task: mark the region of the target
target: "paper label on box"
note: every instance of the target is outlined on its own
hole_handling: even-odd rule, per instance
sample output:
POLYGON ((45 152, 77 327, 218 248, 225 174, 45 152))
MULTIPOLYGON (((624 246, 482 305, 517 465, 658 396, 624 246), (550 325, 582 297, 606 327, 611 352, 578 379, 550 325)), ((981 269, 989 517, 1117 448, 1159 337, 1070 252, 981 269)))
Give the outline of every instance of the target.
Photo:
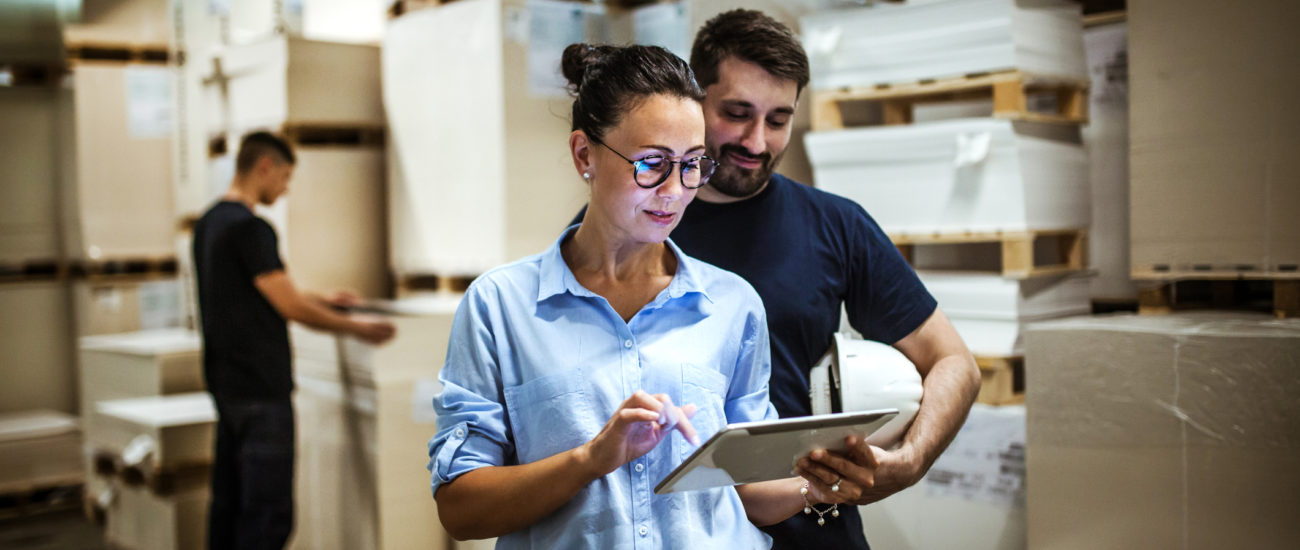
POLYGON ((528 4, 528 53, 527 58, 529 89, 530 94, 537 97, 565 97, 567 82, 560 70, 563 51, 570 44, 584 42, 589 19, 603 17, 604 10, 603 6, 551 0, 530 0, 528 4))
POLYGON ((166 138, 171 135, 173 110, 172 101, 173 83, 171 70, 163 67, 132 67, 125 68, 124 77, 126 89, 126 108, 128 127, 128 137, 132 139, 155 139, 166 138))
POLYGON ((412 397, 412 420, 418 423, 426 423, 431 424, 436 423, 437 417, 433 404, 435 399, 443 390, 443 386, 436 378, 428 377, 422 377, 416 381, 412 397))
POLYGON ((181 326, 182 319, 181 296, 182 291, 179 280, 166 280, 145 282, 139 285, 138 290, 140 304, 140 326, 142 330, 161 329, 181 326))
POLYGON ((1025 501, 1025 419, 1023 406, 1003 407, 989 407, 977 405, 950 446, 936 461, 924 479, 928 495, 958 498, 1007 506, 1023 506, 1025 501))
POLYGON ((661 46, 683 59, 689 59, 692 40, 689 15, 686 4, 666 3, 652 5, 637 9, 633 15, 634 39, 637 44, 661 46))

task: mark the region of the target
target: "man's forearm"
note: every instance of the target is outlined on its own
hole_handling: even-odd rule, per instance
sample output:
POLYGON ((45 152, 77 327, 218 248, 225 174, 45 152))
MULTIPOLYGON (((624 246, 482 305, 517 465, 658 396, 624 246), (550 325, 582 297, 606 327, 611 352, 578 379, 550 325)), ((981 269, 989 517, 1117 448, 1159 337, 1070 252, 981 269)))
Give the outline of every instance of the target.
POLYGON ((978 393, 980 384, 978 368, 970 354, 960 355, 955 354, 944 357, 933 366, 923 380, 924 393, 918 412, 904 439, 901 451, 907 454, 918 470, 914 473, 918 479, 925 474, 934 462, 953 440, 963 423, 978 393))

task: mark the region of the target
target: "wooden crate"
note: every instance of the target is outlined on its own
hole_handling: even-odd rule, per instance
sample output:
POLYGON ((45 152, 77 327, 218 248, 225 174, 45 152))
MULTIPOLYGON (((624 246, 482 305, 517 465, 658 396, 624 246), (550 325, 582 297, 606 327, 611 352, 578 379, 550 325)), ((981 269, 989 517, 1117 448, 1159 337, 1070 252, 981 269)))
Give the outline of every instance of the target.
POLYGON ((992 405, 1001 405, 1025 403, 1025 381, 1024 358, 1020 356, 1010 357, 983 357, 977 356, 976 360, 981 373, 981 386, 976 402, 992 405))
POLYGON ((864 102, 880 104, 884 124, 907 124, 913 122, 913 107, 919 104, 988 99, 993 100, 993 117, 1022 121, 1073 124, 1086 124, 1088 120, 1088 82, 1062 78, 1039 76, 1014 70, 1002 72, 968 75, 961 77, 830 90, 812 90, 812 128, 816 131, 843 129, 846 125, 841 108, 842 103, 864 102), (1055 98, 1055 109, 1052 113, 1032 110, 1033 97, 1049 93, 1055 98))
POLYGON ((905 258, 912 263, 914 249, 917 245, 999 243, 1001 248, 1001 272, 1004 277, 1019 279, 1066 274, 1081 271, 1087 268, 1086 230, 1040 230, 1032 231, 913 234, 899 234, 890 236, 905 258), (1041 241, 1047 241, 1056 247, 1058 261, 1045 263, 1036 251, 1036 244, 1041 241))

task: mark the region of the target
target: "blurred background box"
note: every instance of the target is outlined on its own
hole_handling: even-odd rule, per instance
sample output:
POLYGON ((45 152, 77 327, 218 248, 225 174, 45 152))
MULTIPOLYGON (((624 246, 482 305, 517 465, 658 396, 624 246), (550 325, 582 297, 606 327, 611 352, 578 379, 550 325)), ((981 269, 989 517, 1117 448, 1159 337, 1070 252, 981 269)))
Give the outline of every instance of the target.
POLYGON ((205 481, 191 484, 165 496, 159 495, 142 486, 130 486, 118 482, 114 489, 114 494, 105 513, 105 539, 112 547, 127 550, 181 550, 205 548, 207 540, 207 513, 210 496, 210 491, 205 481))
POLYGON ((465 0, 412 12, 391 22, 385 38, 383 68, 385 104, 390 123, 390 229, 393 267, 399 275, 475 276, 504 262, 545 250, 586 202, 587 190, 572 164, 567 148, 570 100, 559 83, 559 55, 568 43, 601 37, 603 12, 588 4, 515 0, 465 0))
POLYGON ((96 401, 93 429, 87 432, 87 442, 99 452, 113 453, 123 467, 136 469, 147 477, 199 465, 211 465, 215 430, 216 411, 210 395, 206 391, 180 394, 102 401, 96 401))
POLYGON ((32 410, 12 413, 0 413, 0 494, 8 495, 38 489, 82 484, 83 479, 81 460, 81 432, 77 417, 62 412, 47 410, 32 410))
POLYGON ((382 127, 385 123, 379 84, 379 49, 374 46, 326 42, 287 37, 275 37, 248 44, 226 47, 219 56, 221 75, 228 79, 227 86, 230 129, 237 134, 254 129, 278 129, 284 126, 359 126, 382 127))
POLYGON ((12 412, 36 409, 48 409, 68 413, 77 413, 77 377, 74 365, 73 329, 70 322, 70 300, 66 285, 58 280, 0 284, 0 347, 4 352, 0 359, 0 374, 6 382, 0 385, 0 412, 12 412))
POLYGON ((71 44, 94 44, 166 46, 172 40, 172 26, 168 16, 169 0, 79 0, 80 13, 73 23, 64 27, 64 39, 71 44))
POLYGON ((1131 247, 1133 275, 1138 279, 1171 272, 1219 271, 1229 273, 1294 275, 1300 263, 1300 217, 1295 214, 1300 196, 1300 110, 1295 107, 1294 90, 1300 87, 1300 44, 1294 36, 1298 4, 1287 0, 1268 0, 1252 3, 1248 8, 1206 0, 1150 0, 1134 3, 1129 14, 1131 90, 1131 247))
POLYGON ((173 255, 172 235, 176 224, 172 191, 171 90, 173 76, 165 66, 148 64, 82 62, 74 67, 76 177, 74 186, 65 194, 65 208, 63 212, 65 255, 74 259, 167 258, 173 255))
POLYGON ((1027 324, 1041 320, 1087 314, 1091 311, 1089 278, 1083 277, 1045 277, 1021 280, 1008 279, 996 274, 919 270, 918 276, 939 303, 973 354, 977 356, 1009 357, 1023 354, 1023 330, 1027 324))
POLYGON ((1116 315, 1072 318, 1031 325, 1026 334, 1027 385, 1028 528, 1029 548, 1287 548, 1300 538, 1294 511, 1300 508, 1300 478, 1293 474, 1300 466, 1300 378, 1300 322, 1247 313, 1205 312, 1155 316, 1116 315))
POLYGON ((460 295, 441 295, 378 303, 397 327, 397 336, 384 346, 373 346, 349 337, 339 337, 293 325, 291 337, 295 355, 295 409, 299 420, 297 482, 298 519, 292 547, 309 549, 445 548, 450 542, 437 519, 437 504, 431 497, 425 444, 437 431, 432 399, 442 388, 436 377, 445 358, 449 332, 460 295))
POLYGON ((17 264, 31 260, 53 260, 60 257, 59 224, 60 139, 60 120, 67 116, 62 112, 71 102, 71 91, 50 87, 0 87, 0 162, 5 168, 4 184, 0 186, 0 264, 17 264))

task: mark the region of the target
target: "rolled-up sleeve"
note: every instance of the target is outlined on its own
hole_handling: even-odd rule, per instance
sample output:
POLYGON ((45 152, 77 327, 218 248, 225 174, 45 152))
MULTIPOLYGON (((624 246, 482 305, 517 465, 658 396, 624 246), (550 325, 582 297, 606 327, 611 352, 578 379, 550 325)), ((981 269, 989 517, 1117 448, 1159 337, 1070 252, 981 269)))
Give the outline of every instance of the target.
POLYGON ((771 354, 768 329, 765 313, 757 294, 753 295, 756 307, 746 315, 741 341, 741 347, 733 373, 726 400, 725 409, 728 423, 755 421, 775 419, 779 416, 769 397, 769 382, 771 367, 771 354))
POLYGON ((445 390, 434 398, 438 432, 428 443, 429 469, 431 473, 431 489, 435 495, 441 484, 450 482, 465 473, 486 466, 502 466, 513 450, 501 397, 500 373, 492 327, 501 321, 489 285, 475 285, 470 288, 459 306, 453 322, 445 364, 439 376, 445 390))

